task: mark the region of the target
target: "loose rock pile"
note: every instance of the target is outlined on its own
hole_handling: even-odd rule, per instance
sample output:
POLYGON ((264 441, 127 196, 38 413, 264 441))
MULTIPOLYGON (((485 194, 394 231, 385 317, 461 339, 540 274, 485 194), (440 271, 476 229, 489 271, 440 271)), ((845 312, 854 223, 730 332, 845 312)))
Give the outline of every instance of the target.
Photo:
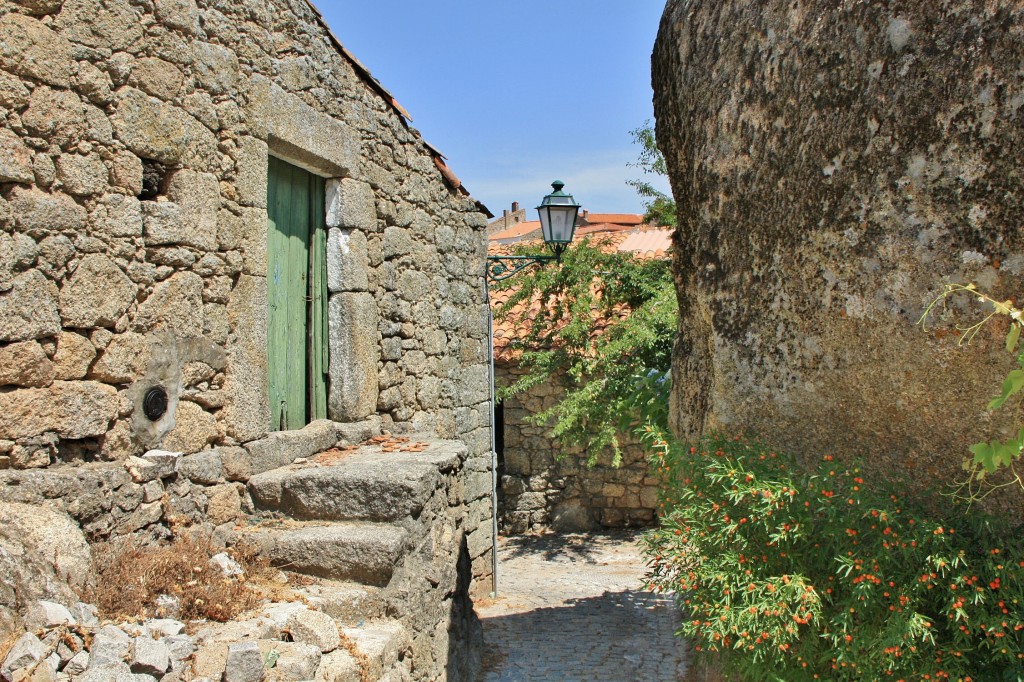
POLYGON ((41 599, 30 608, 26 623, 31 629, 15 641, 3 661, 0 676, 5 682, 156 682, 200 681, 255 682, 262 680, 316 680, 320 682, 358 682, 365 679, 409 680, 409 638, 400 623, 382 620, 345 629, 332 616, 297 602, 271 602, 247 620, 204 625, 189 635, 184 622, 163 618, 120 624, 100 623, 94 606, 80 602, 68 607, 41 599))

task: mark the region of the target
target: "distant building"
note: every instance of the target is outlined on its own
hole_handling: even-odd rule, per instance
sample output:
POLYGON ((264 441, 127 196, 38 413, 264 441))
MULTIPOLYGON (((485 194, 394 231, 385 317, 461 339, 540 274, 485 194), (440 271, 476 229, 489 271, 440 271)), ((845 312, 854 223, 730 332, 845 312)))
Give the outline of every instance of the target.
MULTIPOLYGON (((496 407, 496 436, 500 475, 499 520, 503 533, 516 534, 552 527, 562 532, 603 527, 643 526, 655 521, 658 480, 650 475, 644 450, 636 443, 626 443, 621 467, 615 468, 602 456, 595 467, 587 467, 587 451, 565 451, 546 427, 529 424, 525 418, 551 406, 561 396, 563 388, 557 378, 505 400, 496 407)), ((586 239, 601 243, 603 248, 633 253, 642 258, 668 259, 673 229, 643 225, 643 216, 635 214, 601 214, 582 212, 577 227, 576 240, 586 239)), ((522 305, 494 325, 494 349, 496 380, 499 386, 512 384, 522 373, 512 341, 525 335, 531 313, 538 309, 539 301, 522 305)), ((528 221, 515 203, 512 210, 488 225, 490 255, 509 252, 516 243, 540 242, 540 221, 528 221)), ((513 290, 492 292, 492 310, 506 302, 513 290)))
MULTIPOLYGON (((539 220, 527 220, 527 209, 521 209, 519 202, 513 202, 510 210, 504 210, 502 216, 489 222, 487 226, 487 235, 491 244, 509 244, 521 241, 541 238, 539 220)), ((592 213, 587 210, 582 210, 577 221, 577 237, 598 232, 616 232, 635 229, 645 226, 643 214, 632 214, 592 213)))

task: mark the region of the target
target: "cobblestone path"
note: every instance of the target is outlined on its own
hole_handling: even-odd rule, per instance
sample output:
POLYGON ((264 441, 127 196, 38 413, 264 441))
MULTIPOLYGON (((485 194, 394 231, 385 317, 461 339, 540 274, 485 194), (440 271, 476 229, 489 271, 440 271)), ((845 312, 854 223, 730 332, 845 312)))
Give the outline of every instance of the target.
POLYGON ((685 645, 673 635, 679 615, 671 601, 641 590, 640 579, 644 570, 637 532, 603 533, 502 538, 499 547, 499 596, 476 605, 483 624, 486 651, 484 669, 478 682, 651 682, 683 680, 687 668, 685 645))

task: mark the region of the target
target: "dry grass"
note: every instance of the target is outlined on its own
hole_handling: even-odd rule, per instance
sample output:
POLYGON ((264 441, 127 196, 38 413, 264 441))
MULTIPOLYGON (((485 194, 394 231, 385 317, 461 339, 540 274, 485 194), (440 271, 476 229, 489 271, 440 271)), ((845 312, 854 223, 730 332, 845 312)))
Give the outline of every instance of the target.
POLYGON ((367 655, 358 650, 355 643, 349 637, 339 630, 340 640, 340 647, 346 650, 356 661, 360 671, 360 682, 372 682, 370 672, 371 666, 371 662, 367 655))
POLYGON ((237 551, 234 558, 247 570, 243 579, 225 577, 219 568, 209 563, 210 556, 217 553, 208 539, 183 534, 170 543, 162 545, 145 545, 135 541, 101 543, 93 546, 93 564, 94 586, 82 596, 98 607, 102 617, 114 620, 128 620, 163 616, 156 604, 157 597, 166 594, 179 599, 180 607, 177 617, 182 620, 210 620, 224 622, 258 605, 262 596, 250 583, 266 566, 257 560, 254 552, 242 557, 237 551))

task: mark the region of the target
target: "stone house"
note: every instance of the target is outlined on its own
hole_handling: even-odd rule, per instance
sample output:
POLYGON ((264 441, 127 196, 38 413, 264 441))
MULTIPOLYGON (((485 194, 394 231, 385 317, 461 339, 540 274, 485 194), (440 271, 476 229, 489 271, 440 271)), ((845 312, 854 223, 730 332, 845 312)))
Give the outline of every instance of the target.
POLYGON ((0 0, 0 439, 0 501, 46 501, 74 517, 92 540, 143 530, 159 536, 173 514, 196 524, 229 525, 254 504, 246 484, 256 475, 340 442, 357 442, 381 432, 422 434, 459 443, 459 465, 444 465, 453 494, 449 518, 478 579, 490 571, 487 315, 483 285, 487 209, 471 198, 437 151, 422 139, 399 104, 335 38, 315 8, 304 0, 0 0), (135 458, 154 448, 183 453, 196 466, 179 468, 174 478, 140 479, 135 458))
MULTIPOLYGON (((634 442, 624 444, 621 466, 613 466, 610 452, 600 456, 594 467, 587 464, 589 453, 576 449, 567 450, 551 435, 549 427, 530 424, 525 419, 557 403, 564 387, 555 379, 505 399, 496 406, 496 445, 499 467, 499 524, 503 533, 516 534, 549 528, 566 531, 648 525, 655 520, 659 480, 650 473, 645 448, 634 442)), ((596 238, 612 248, 644 258, 668 258, 671 229, 642 226, 642 215, 590 214, 577 229, 577 239, 596 238)), ((530 310, 522 306, 494 324, 494 352, 496 385, 508 386, 523 374, 513 342, 526 334, 530 310)), ((515 224, 490 236, 490 253, 503 253, 507 244, 530 239, 536 227, 522 219, 515 224)), ((492 291, 492 307, 497 310, 508 298, 512 290, 492 291)))

